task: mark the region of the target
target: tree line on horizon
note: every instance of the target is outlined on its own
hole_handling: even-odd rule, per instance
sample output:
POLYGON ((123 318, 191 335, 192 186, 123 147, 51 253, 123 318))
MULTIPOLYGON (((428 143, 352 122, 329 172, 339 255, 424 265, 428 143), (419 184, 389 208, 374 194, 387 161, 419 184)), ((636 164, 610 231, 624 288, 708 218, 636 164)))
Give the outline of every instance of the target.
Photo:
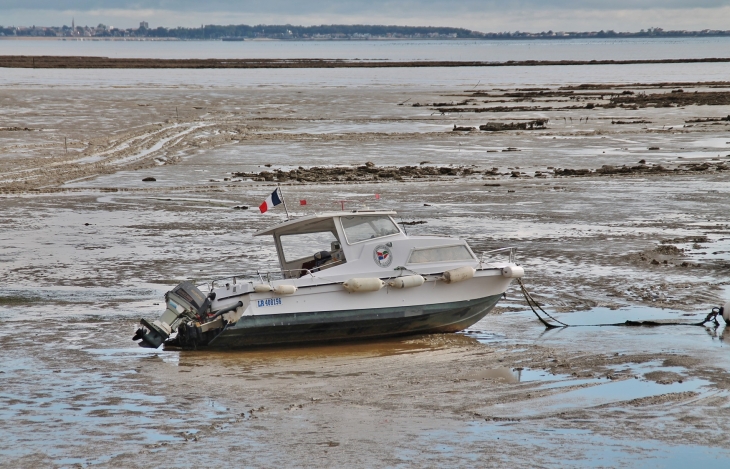
POLYGON ((512 32, 484 33, 463 28, 422 26, 372 25, 337 25, 297 26, 288 24, 284 25, 202 25, 198 28, 178 27, 171 28, 161 27, 149 28, 147 22, 142 22, 139 28, 118 29, 100 24, 95 27, 84 26, 40 27, 0 27, 0 36, 76 37, 105 37, 170 38, 188 40, 217 40, 229 38, 250 39, 260 38, 279 39, 337 39, 406 38, 488 39, 560 39, 585 38, 676 37, 730 36, 730 30, 674 31, 666 31, 661 28, 651 28, 637 32, 616 32, 612 30, 592 32, 561 32, 545 31, 537 33, 516 31, 512 32))

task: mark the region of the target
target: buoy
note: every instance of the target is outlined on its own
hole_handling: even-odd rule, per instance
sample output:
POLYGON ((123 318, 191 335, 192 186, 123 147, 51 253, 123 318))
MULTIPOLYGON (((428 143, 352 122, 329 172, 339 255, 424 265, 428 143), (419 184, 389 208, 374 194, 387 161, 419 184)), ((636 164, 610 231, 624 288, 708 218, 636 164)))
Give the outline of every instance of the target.
POLYGON ((279 285, 275 287, 274 287, 273 291, 275 294, 282 295, 289 295, 294 293, 297 291, 297 287, 293 285, 279 285))
POLYGON ((377 278, 353 278, 348 280, 342 284, 344 288, 350 292, 371 292, 380 290, 386 284, 381 279, 377 278))
POLYGON ((425 278, 420 275, 410 275, 406 276, 398 277, 390 281, 388 284, 390 287, 404 289, 402 288, 407 288, 416 287, 421 285, 425 282, 425 278))
POLYGON ((270 292, 274 289, 271 285, 265 284, 258 284, 254 286, 254 292, 259 293, 265 293, 270 292))
POLYGON ((448 270, 443 273, 442 279, 445 283, 449 284, 458 282, 466 280, 473 278, 475 273, 475 269, 469 266, 465 266, 456 269, 448 270))
POLYGON ((524 276, 524 268, 520 266, 513 265, 509 265, 502 269, 502 276, 509 278, 520 278, 524 276))

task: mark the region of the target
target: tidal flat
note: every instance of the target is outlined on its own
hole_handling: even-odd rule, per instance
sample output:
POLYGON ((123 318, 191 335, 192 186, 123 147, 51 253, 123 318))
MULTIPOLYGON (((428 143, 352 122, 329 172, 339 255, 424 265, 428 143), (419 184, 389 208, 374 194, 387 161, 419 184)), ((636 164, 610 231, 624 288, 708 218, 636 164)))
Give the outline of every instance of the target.
POLYGON ((594 327, 632 319, 665 319, 693 323, 730 298, 730 133, 730 82, 692 78, 689 70, 661 75, 641 70, 623 80, 575 81, 596 74, 584 67, 545 70, 548 78, 521 82, 452 83, 443 70, 422 69, 418 80, 348 84, 337 71, 332 82, 321 72, 269 86, 229 81, 210 87, 196 74, 186 85, 183 69, 149 72, 132 85, 83 76, 79 70, 55 79, 51 69, 0 83, 0 346, 6 355, 0 367, 0 467, 139 467, 162 462, 175 467, 235 465, 411 467, 530 465, 572 467, 726 467, 730 426, 730 354, 725 326, 594 327), (556 318, 579 327, 545 331, 513 286, 493 314, 463 333, 412 337, 375 342, 239 351, 143 350, 130 340, 140 317, 154 318, 163 311, 163 294, 182 279, 205 280, 276 265, 274 246, 250 234, 285 218, 280 209, 261 215, 256 207, 278 183, 296 213, 363 208, 397 210, 409 233, 456 235, 466 238, 476 253, 516 245, 527 288, 556 318), (544 120, 541 127, 515 125, 544 120))

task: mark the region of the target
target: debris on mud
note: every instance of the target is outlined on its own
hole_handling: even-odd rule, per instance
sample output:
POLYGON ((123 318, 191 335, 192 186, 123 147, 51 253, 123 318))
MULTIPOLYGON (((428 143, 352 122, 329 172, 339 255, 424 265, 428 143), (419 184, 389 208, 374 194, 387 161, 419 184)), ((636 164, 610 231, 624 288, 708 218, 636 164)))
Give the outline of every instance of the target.
POLYGON ((655 252, 662 255, 677 256, 684 256, 684 250, 677 247, 671 244, 661 244, 654 249, 655 252))
POLYGON ((691 171, 695 172, 704 171, 722 171, 730 169, 725 163, 715 163, 705 162, 703 163, 687 163, 681 164, 674 168, 668 168, 662 165, 652 165, 642 164, 631 166, 624 165, 619 167, 610 165, 604 165, 600 168, 594 170, 588 169, 584 169, 556 168, 553 172, 555 176, 583 176, 598 175, 603 176, 618 175, 641 174, 685 174, 691 171))
POLYGON ((611 96, 610 101, 605 107, 621 107, 629 105, 635 105, 640 108, 649 107, 661 108, 662 107, 678 107, 690 105, 730 105, 730 92, 724 91, 696 91, 693 93, 684 92, 654 93, 649 94, 643 93, 639 93, 630 95, 626 94, 611 96))
POLYGON ((547 127, 548 119, 537 119, 524 122, 512 122, 508 123, 498 122, 489 122, 479 126, 479 129, 483 131, 492 131, 490 132, 513 130, 527 130, 546 129, 547 127))
POLYGON ((467 107, 463 108, 451 107, 439 107, 434 109, 434 110, 443 114, 450 113, 472 112, 477 113, 492 112, 496 113, 507 112, 523 112, 556 110, 569 109, 582 109, 582 106, 576 107, 554 108, 550 106, 495 106, 491 107, 481 107, 471 108, 467 107))
POLYGON ((472 131, 476 130, 476 128, 472 126, 458 126, 455 124, 453 128, 453 131, 472 131))
POLYGON ((685 123, 696 123, 711 122, 715 122, 730 121, 730 114, 726 117, 714 118, 710 117, 706 118, 699 118, 687 120, 685 120, 685 123))
MULTIPOLYGON (((402 181, 408 179, 416 179, 461 176, 469 176, 473 174, 482 173, 482 171, 469 167, 433 166, 375 166, 371 161, 361 166, 311 167, 307 168, 301 167, 288 171, 277 169, 272 171, 252 172, 232 172, 233 177, 252 179, 256 181, 279 182, 299 182, 303 183, 322 182, 368 182, 386 180, 402 181)), ((497 167, 492 170, 483 173, 495 176, 497 167)))
POLYGON ((26 127, 0 127, 0 132, 7 131, 34 131, 38 129, 34 129, 26 127))

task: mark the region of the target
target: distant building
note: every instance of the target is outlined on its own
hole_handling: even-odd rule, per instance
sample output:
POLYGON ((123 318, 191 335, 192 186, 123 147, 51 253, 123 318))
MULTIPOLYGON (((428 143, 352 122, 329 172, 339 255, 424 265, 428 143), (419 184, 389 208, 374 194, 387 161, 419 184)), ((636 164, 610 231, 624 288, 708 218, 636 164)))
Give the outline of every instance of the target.
POLYGON ((148 22, 144 21, 143 21, 141 22, 140 23, 140 29, 149 29, 149 27, 148 22))

